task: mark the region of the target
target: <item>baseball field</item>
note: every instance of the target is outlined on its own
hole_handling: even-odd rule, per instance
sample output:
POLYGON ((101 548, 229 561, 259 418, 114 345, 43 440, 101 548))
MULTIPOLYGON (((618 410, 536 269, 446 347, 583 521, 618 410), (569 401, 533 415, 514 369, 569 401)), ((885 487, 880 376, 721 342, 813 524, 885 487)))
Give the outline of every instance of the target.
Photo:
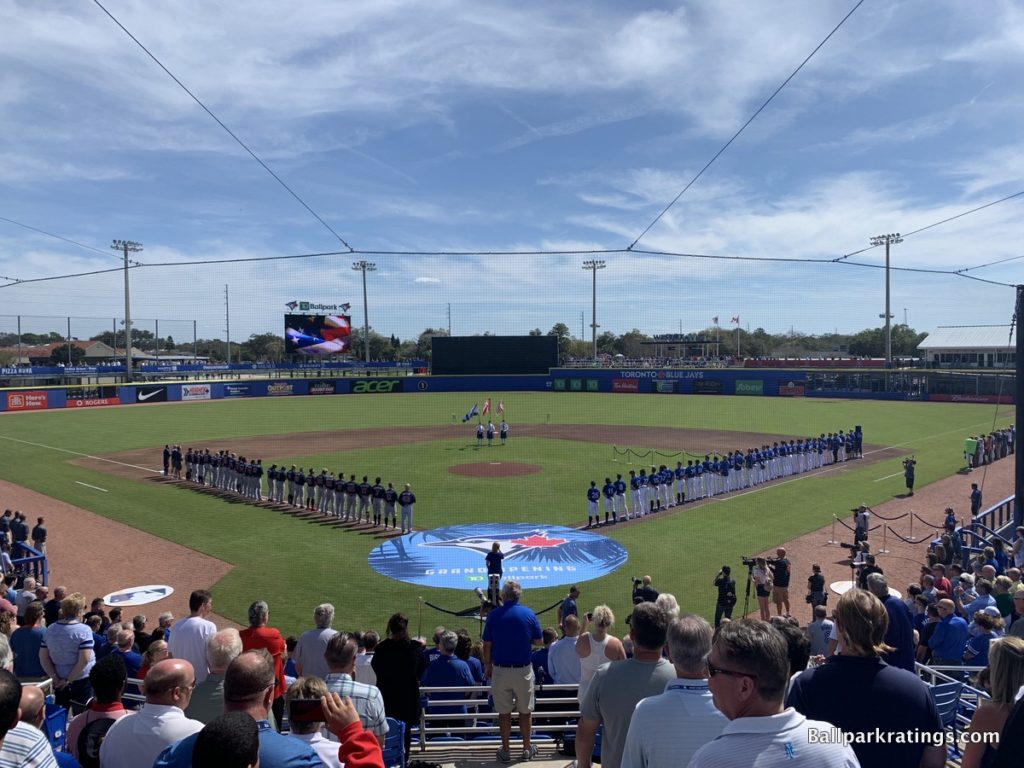
MULTIPOLYGON (((296 464, 411 485, 417 497, 414 524, 417 530, 493 521, 579 527, 586 522, 585 492, 590 482, 632 468, 612 447, 696 454, 863 426, 866 458, 703 502, 686 505, 635 522, 600 529, 628 550, 626 564, 585 586, 585 604, 602 601, 623 615, 628 611, 631 575, 652 574, 659 589, 675 593, 683 609, 710 614, 714 601, 711 579, 719 567, 823 527, 858 503, 877 504, 903 491, 901 458, 916 454, 918 488, 955 473, 962 464, 963 437, 1010 423, 1010 409, 986 405, 741 397, 489 392, 478 394, 401 394, 210 401, 13 414, 0 416, 0 478, 231 564, 225 576, 212 584, 198 583, 186 566, 171 573, 159 562, 153 563, 153 583, 170 583, 180 590, 211 587, 217 612, 244 624, 249 602, 264 598, 274 611, 272 623, 286 634, 308 628, 312 607, 323 600, 335 603, 342 628, 381 627, 396 609, 415 616, 419 599, 458 610, 476 603, 472 591, 420 587, 380 576, 368 566, 368 553, 390 537, 372 529, 343 526, 321 518, 227 501, 159 478, 163 444, 234 450, 269 464, 296 464), (487 396, 504 403, 511 430, 509 445, 478 448, 473 431, 477 420, 464 425, 460 416, 487 396)), ((77 543, 116 565, 120 545, 100 522, 77 543)), ((544 608, 565 593, 562 586, 528 591, 529 605, 544 608)), ((423 623, 430 628, 445 617, 427 612, 423 623)), ((678 457, 656 459, 673 467, 678 457)), ((651 466, 648 458, 631 466, 651 466)))

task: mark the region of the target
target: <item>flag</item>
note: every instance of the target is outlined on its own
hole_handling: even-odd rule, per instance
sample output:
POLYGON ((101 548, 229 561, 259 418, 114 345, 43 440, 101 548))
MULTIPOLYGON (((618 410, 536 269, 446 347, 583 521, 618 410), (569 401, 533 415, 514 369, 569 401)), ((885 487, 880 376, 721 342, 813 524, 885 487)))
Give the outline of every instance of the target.
POLYGON ((467 422, 477 415, 478 411, 477 404, 474 404, 470 410, 462 419, 463 422, 467 422))
POLYGON ((713 323, 717 326, 719 323, 719 318, 720 317, 716 316, 714 317, 713 318, 713 323))
POLYGON ((505 409, 504 406, 503 401, 499 401, 499 403, 497 406, 497 412, 503 414, 505 409))
POLYGON ((485 400, 485 403, 482 410, 482 415, 487 415, 491 408, 491 399, 489 398, 485 400))
POLYGON ((737 326, 740 322, 739 316, 734 316, 731 318, 731 322, 737 324, 737 326))

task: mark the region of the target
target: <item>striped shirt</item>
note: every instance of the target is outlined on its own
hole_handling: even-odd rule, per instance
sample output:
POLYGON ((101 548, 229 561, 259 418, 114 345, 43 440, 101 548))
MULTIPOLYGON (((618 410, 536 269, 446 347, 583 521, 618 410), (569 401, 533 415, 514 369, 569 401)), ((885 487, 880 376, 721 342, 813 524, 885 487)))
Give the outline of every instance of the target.
POLYGON ((388 731, 383 699, 379 689, 375 686, 357 682, 349 675, 345 673, 330 673, 324 679, 328 691, 337 693, 343 697, 347 696, 351 698, 354 706, 360 715, 360 719, 365 729, 372 732, 380 738, 384 737, 388 731))
POLYGON ((18 722, 3 738, 0 748, 0 768, 58 768, 49 743, 41 731, 23 722, 18 722))
MULTIPOLYGON (((61 621, 46 628, 40 648, 47 648, 48 654, 58 676, 66 680, 77 663, 80 651, 85 650, 93 651, 94 645, 93 633, 89 627, 77 621, 70 622, 61 621)), ((81 671, 76 680, 86 679, 95 661, 95 655, 91 654, 92 658, 81 671)))

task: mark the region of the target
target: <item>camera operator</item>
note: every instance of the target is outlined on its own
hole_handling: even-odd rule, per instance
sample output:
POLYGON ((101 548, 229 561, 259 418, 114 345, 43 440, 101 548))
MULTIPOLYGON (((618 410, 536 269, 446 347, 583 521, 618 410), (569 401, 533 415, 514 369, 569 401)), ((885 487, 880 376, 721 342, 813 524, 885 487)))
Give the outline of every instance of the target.
POLYGON ((641 579, 633 578, 633 590, 632 597, 634 605, 640 602, 655 602, 659 595, 658 591, 653 588, 651 576, 646 575, 641 579))
POLYGON ((716 629, 719 626, 723 617, 731 620, 733 608, 737 601, 735 580, 731 576, 731 567, 724 564, 714 579, 714 585, 718 590, 718 595, 715 607, 714 625, 716 629))
POLYGON ((857 508, 852 510, 854 512, 855 530, 855 543, 863 541, 867 539, 869 534, 870 520, 870 510, 866 503, 857 508))
POLYGON ((857 573, 857 583, 859 588, 863 589, 867 589, 867 577, 873 573, 883 574, 882 569, 876 565, 875 555, 865 553, 863 559, 864 563, 859 569, 857 573))
POLYGON ((791 615, 790 601, 788 592, 791 576, 791 563, 786 557, 786 549, 781 547, 776 550, 777 558, 771 563, 774 576, 774 586, 772 592, 772 599, 776 607, 778 616, 787 616, 791 615))
POLYGON ((905 482, 907 490, 907 496, 914 496, 914 490, 916 459, 913 455, 903 460, 903 463, 905 482))

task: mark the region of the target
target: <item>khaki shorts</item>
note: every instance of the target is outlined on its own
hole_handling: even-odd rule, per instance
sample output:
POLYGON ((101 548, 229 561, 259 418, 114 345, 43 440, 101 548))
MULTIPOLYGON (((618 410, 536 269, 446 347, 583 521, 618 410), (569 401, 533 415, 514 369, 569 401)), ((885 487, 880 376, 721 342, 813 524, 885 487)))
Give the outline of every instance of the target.
POLYGON ((529 665, 522 667, 501 667, 494 665, 492 669, 491 692, 493 698, 495 710, 500 714, 508 714, 515 712, 524 714, 533 712, 535 707, 533 667, 529 665))
POLYGON ((789 600, 788 587, 784 587, 774 586, 771 596, 773 602, 780 604, 789 600))

